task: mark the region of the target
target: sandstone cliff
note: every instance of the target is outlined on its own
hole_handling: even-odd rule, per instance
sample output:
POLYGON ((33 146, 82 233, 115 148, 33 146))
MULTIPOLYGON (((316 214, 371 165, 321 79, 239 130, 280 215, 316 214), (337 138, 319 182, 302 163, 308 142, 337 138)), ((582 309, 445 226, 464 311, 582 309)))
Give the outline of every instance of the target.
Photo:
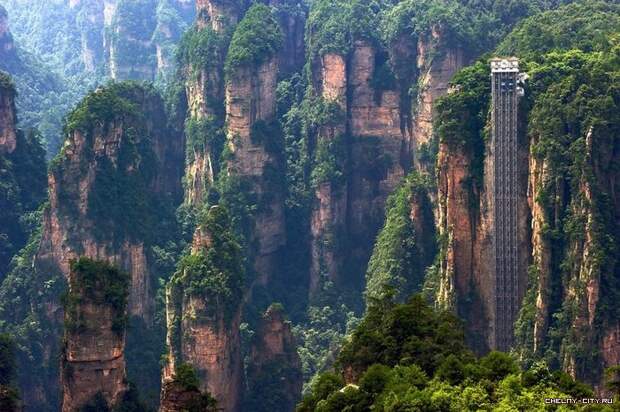
MULTIPOLYGON (((317 59, 313 66, 313 82, 315 93, 326 102, 338 103, 343 116, 318 131, 316 154, 320 153, 322 142, 344 135, 340 160, 344 181, 336 185, 326 179, 315 181, 315 203, 312 213, 312 261, 310 279, 311 294, 316 289, 322 274, 335 281, 347 276, 340 267, 345 259, 349 276, 364 273, 375 237, 383 222, 385 200, 413 167, 413 160, 428 155, 432 133, 433 101, 447 92, 448 82, 452 75, 467 62, 460 48, 451 48, 442 42, 439 29, 427 37, 420 37, 416 43, 406 36, 395 39, 385 51, 366 41, 355 41, 346 56, 328 52, 317 59), (416 92, 417 105, 411 105, 410 87, 412 83, 420 85, 416 92), (337 242, 341 245, 348 240, 349 251, 343 255, 334 249, 337 242)), ((432 170, 427 159, 424 168, 432 170)), ((351 282, 359 282, 359 278, 351 278, 351 282)))
POLYGON ((197 387, 188 385, 174 380, 167 380, 162 387, 162 396, 159 411, 164 412, 192 411, 209 412, 215 412, 219 410, 214 399, 207 394, 202 393, 197 387))
POLYGON ((417 59, 416 66, 420 72, 418 81, 417 100, 415 107, 415 115, 413 121, 413 139, 417 148, 415 158, 417 166, 430 166, 424 163, 423 152, 429 148, 433 134, 433 126, 434 104, 438 98, 446 94, 451 79, 458 70, 465 66, 467 62, 465 53, 462 47, 448 44, 440 28, 437 26, 432 29, 430 34, 420 37, 417 44, 417 59))
POLYGON ((49 172, 49 206, 43 218, 43 233, 37 260, 57 268, 67 276, 69 272, 69 261, 80 255, 112 262, 131 275, 129 313, 151 322, 153 307, 153 263, 149 254, 149 245, 158 240, 151 237, 158 224, 165 223, 165 215, 159 214, 155 201, 174 203, 179 196, 181 164, 179 149, 180 138, 167 129, 162 100, 153 91, 119 84, 105 89, 100 89, 91 94, 70 117, 70 129, 62 151, 49 172), (99 103, 111 105, 102 109, 97 108, 99 103))
MULTIPOLYGON (((481 62, 454 78, 455 87, 439 107, 441 117, 437 122, 442 126, 437 161, 437 216, 441 247, 438 264, 439 277, 437 295, 439 305, 453 308, 466 323, 466 336, 470 347, 481 354, 495 347, 495 295, 493 236, 495 222, 493 218, 494 154, 490 139, 484 139, 483 135, 487 122, 490 88, 488 84, 488 70, 481 62), (462 88, 472 90, 475 85, 481 85, 479 100, 471 95, 463 100, 462 106, 457 103, 462 88), (452 127, 444 127, 442 115, 451 110, 451 116, 459 119, 452 127), (479 119, 471 123, 467 119, 475 114, 479 119)), ((527 269, 530 259, 530 249, 529 210, 527 192, 528 168, 519 168, 519 191, 516 198, 518 211, 519 274, 517 300, 520 304, 527 287, 527 269)), ((521 115, 518 148, 519 165, 527 164, 529 147, 526 136, 524 119, 521 115)))
MULTIPOLYGON (((164 391, 178 376, 182 364, 188 364, 196 370, 199 381, 199 389, 213 395, 222 411, 239 411, 243 385, 243 372, 241 358, 239 329, 243 290, 243 264, 239 246, 235 240, 230 228, 229 216, 221 206, 214 206, 205 212, 197 229, 191 253, 182 260, 177 271, 171 280, 166 290, 167 345, 169 349, 163 375, 164 391)), ((162 393, 162 408, 177 393, 169 388, 168 392, 162 393)))
POLYGON ((233 158, 227 164, 227 173, 233 178, 246 183, 250 192, 257 198, 258 209, 251 217, 253 223, 248 240, 250 245, 255 245, 255 267, 261 283, 266 283, 272 270, 273 255, 285 242, 283 199, 281 188, 277 188, 277 174, 282 172, 282 161, 278 139, 277 128, 270 127, 275 120, 275 99, 276 79, 278 71, 277 61, 274 57, 256 67, 241 67, 228 77, 226 88, 227 143, 233 158))
MULTIPOLYGON (((329 240, 334 238, 336 231, 341 230, 346 220, 346 186, 342 180, 334 181, 333 176, 326 176, 314 182, 315 198, 311 216, 311 260, 309 289, 311 295, 317 292, 323 275, 335 280, 340 270, 343 256, 339 255, 336 248, 329 240)), ((347 79, 345 58, 338 54, 330 53, 322 57, 313 71, 317 93, 327 103, 332 104, 335 111, 339 112, 334 121, 320 128, 317 138, 317 147, 323 146, 325 152, 333 150, 335 144, 341 143, 346 129, 346 125, 341 117, 347 111, 347 79)), ((334 159, 336 168, 341 169, 344 159, 334 159)), ((343 151, 338 149, 337 154, 342 155, 343 151)))
POLYGON ((12 35, 9 28, 8 13, 4 7, 0 5, 0 56, 4 59, 8 59, 11 55, 15 53, 15 46, 13 40, 12 35))
POLYGON ((283 310, 278 304, 272 304, 264 314, 257 329, 250 351, 250 359, 248 371, 248 392, 247 409, 255 412, 276 410, 285 411, 293 411, 301 393, 302 385, 301 362, 297 352, 296 343, 291 331, 291 324, 285 317, 283 310))
POLYGON ((280 71, 286 75, 299 71, 303 66, 305 59, 305 23, 307 15, 306 6, 297 0, 269 0, 268 4, 273 7, 283 34, 284 41, 279 54, 280 71))
POLYGON ((128 275, 105 263, 82 258, 71 263, 71 271, 69 275, 69 290, 65 300, 65 332, 61 376, 63 396, 62 405, 62 412, 71 412, 78 411, 100 395, 110 407, 118 404, 127 388, 125 380, 125 361, 124 357, 125 339, 126 309, 129 280, 128 275))
POLYGON ((195 27, 186 33, 178 54, 182 57, 182 72, 184 76, 186 98, 188 105, 188 116, 185 122, 185 132, 187 136, 187 149, 185 177, 185 203, 193 207, 200 207, 204 202, 207 191, 212 186, 219 171, 220 155, 223 137, 221 130, 224 125, 225 116, 224 101, 224 62, 227 46, 226 36, 223 23, 216 26, 217 30, 199 23, 205 14, 201 13, 195 27), (200 44, 213 46, 202 49, 200 44), (205 54, 198 58, 198 52, 205 54))
POLYGON ((12 153, 15 149, 16 145, 16 125, 17 121, 15 109, 15 104, 14 100, 15 96, 15 90, 10 77, 1 72, 0 73, 0 154, 12 153))
POLYGON ((235 185, 244 189, 246 198, 244 208, 250 207, 255 210, 239 218, 246 219, 243 228, 257 280, 260 284, 267 285, 273 270, 275 254, 286 243, 284 221, 284 191, 280 184, 283 178, 283 138, 276 119, 276 90, 279 68, 277 55, 282 43, 282 33, 269 7, 257 3, 250 8, 235 30, 226 61, 226 148, 229 154, 225 164, 224 201, 233 204, 235 185), (264 50, 260 55, 252 55, 252 41, 264 50))
POLYGON ((196 8, 197 18, 196 23, 199 29, 210 26, 215 32, 223 32, 227 27, 232 27, 238 22, 242 10, 240 10, 240 2, 236 1, 218 0, 196 0, 196 8))
POLYGON ((150 1, 142 0, 132 1, 120 0, 117 5, 111 25, 108 29, 110 33, 109 48, 109 71, 112 79, 121 80, 133 79, 138 80, 153 80, 156 72, 156 51, 151 38, 156 26, 156 17, 153 12, 153 5, 150 1))
POLYGON ((70 3, 70 7, 77 11, 77 18, 80 28, 80 55, 84 68, 88 72, 94 72, 106 62, 103 34, 106 26, 104 16, 104 10, 108 8, 109 1, 100 1, 94 1, 74 2, 70 3))
POLYGON ((559 365, 573 377, 590 382, 599 390, 603 389, 601 376, 604 369, 618 364, 620 360, 619 325, 614 313, 613 283, 609 279, 617 270, 611 257, 614 253, 612 233, 618 222, 616 186, 618 180, 617 173, 611 165, 618 160, 617 150, 613 148, 614 144, 605 137, 607 131, 591 127, 583 133, 583 160, 579 160, 577 168, 573 174, 575 181, 568 187, 565 180, 557 175, 557 164, 535 151, 542 138, 535 132, 531 137, 529 197, 532 213, 532 264, 530 268, 530 285, 519 324, 519 354, 528 359, 541 355, 544 351, 557 353, 559 365), (558 279, 558 273, 564 274, 562 280, 558 279), (553 338, 554 333, 562 338, 553 338))
POLYGON ((114 79, 121 80, 133 79, 144 80, 154 80, 157 76, 166 78, 173 70, 175 45, 185 28, 194 18, 193 2, 186 0, 143 0, 137 1, 115 0, 70 0, 69 7, 71 13, 67 22, 69 31, 75 30, 80 40, 79 57, 85 71, 97 74, 105 73, 114 79))

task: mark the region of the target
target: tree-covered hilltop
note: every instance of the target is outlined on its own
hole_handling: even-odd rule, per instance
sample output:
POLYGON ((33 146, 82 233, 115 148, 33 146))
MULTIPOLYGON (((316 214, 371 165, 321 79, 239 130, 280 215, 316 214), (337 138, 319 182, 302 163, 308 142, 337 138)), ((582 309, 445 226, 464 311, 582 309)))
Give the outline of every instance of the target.
MULTIPOLYGON (((544 362, 536 363, 527 371, 520 370, 515 360, 502 352, 492 352, 478 359, 466 348, 461 324, 452 314, 436 312, 419 296, 413 296, 405 304, 395 304, 387 300, 370 308, 360 324, 346 341, 336 361, 335 371, 322 373, 314 382, 310 391, 297 406, 297 412, 354 410, 401 411, 417 410, 428 411, 464 411, 468 410, 501 411, 515 410, 530 411, 546 410, 545 398, 581 398, 594 396, 591 389, 573 380, 565 372, 551 371, 544 362)), ((615 410, 610 407, 593 408, 583 405, 579 410, 615 410)))

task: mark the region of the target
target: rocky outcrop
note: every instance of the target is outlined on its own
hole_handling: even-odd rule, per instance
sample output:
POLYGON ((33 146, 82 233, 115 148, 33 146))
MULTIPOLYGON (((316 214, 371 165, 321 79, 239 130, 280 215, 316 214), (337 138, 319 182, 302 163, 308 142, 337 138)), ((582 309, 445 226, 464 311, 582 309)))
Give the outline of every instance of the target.
POLYGON ((175 345, 173 334, 177 327, 181 333, 178 352, 169 354, 169 364, 164 370, 163 380, 164 386, 175 379, 176 369, 181 362, 185 362, 193 366, 196 370, 201 383, 200 390, 209 392, 217 401, 220 408, 225 411, 238 411, 242 394, 243 371, 241 361, 239 326, 240 322, 240 306, 236 309, 229 309, 235 312, 230 320, 226 322, 222 314, 211 315, 212 309, 207 310, 207 303, 202 299, 198 297, 183 296, 179 290, 172 287, 167 292, 167 301, 168 337, 169 345, 175 345))
POLYGON ((388 55, 366 41, 356 41, 350 54, 346 57, 331 53, 325 54, 314 64, 314 86, 317 94, 328 104, 337 103, 343 114, 341 119, 320 128, 317 137, 317 155, 322 145, 341 137, 342 153, 337 155, 347 157, 338 159, 346 169, 344 182, 324 181, 316 182, 315 196, 311 225, 312 237, 311 248, 312 260, 310 276, 310 292, 314 294, 322 274, 337 282, 343 280, 339 260, 347 259, 347 271, 351 273, 365 273, 365 268, 371 253, 375 237, 383 222, 385 200, 411 168, 412 151, 410 129, 407 124, 409 106, 404 103, 396 82, 379 81, 379 72, 388 70, 388 55), (334 248, 335 241, 355 238, 345 256, 334 248))
MULTIPOLYGON (((239 410, 243 385, 239 326, 241 317, 243 269, 239 247, 230 230, 228 216, 222 207, 214 206, 208 211, 205 219, 197 229, 191 254, 182 261, 178 270, 171 280, 166 290, 167 344, 169 351, 163 374, 163 385, 164 391, 176 378, 182 365, 187 364, 194 368, 199 380, 199 389, 212 395, 222 410, 234 412, 239 410)), ((162 399, 168 399, 176 392, 162 393, 162 399)))
POLYGON ((0 57, 4 58, 8 58, 9 54, 14 54, 15 47, 10 29, 9 27, 8 14, 5 8, 0 4, 0 57))
POLYGON ((249 409, 255 412, 277 410, 284 411, 293 411, 297 402, 300 398, 303 379, 301 372, 301 362, 297 352, 295 340, 292 334, 290 322, 285 318, 282 306, 273 303, 264 314, 259 323, 250 351, 250 359, 248 371, 249 409))
POLYGON ((196 23, 199 29, 210 26, 215 32, 223 32, 226 28, 234 26, 238 21, 241 10, 239 8, 239 2, 226 0, 196 0, 196 8, 197 18, 196 23))
POLYGON ((348 73, 348 88, 350 95, 348 114, 348 131, 351 136, 350 163, 350 176, 348 180, 347 221, 348 238, 356 240, 351 245, 351 261, 349 269, 354 273, 365 273, 366 266, 371 253, 375 238, 383 223, 386 198, 393 192, 404 177, 411 165, 407 143, 410 139, 407 128, 401 128, 401 109, 398 91, 391 85, 375 85, 378 70, 377 63, 382 62, 376 48, 364 42, 356 42, 349 62, 348 73))
POLYGON ((452 148, 445 144, 441 144, 438 158, 438 206, 437 210, 440 238, 444 240, 443 251, 440 260, 441 280, 439 284, 438 299, 441 306, 453 308, 462 317, 466 320, 466 330, 470 346, 481 353, 488 350, 494 337, 494 291, 495 283, 492 277, 492 260, 490 255, 492 251, 490 217, 492 198, 485 193, 473 193, 467 184, 470 180, 471 156, 463 150, 452 148))
POLYGON ((128 313, 145 319, 149 323, 153 313, 153 262, 148 250, 155 240, 148 235, 166 218, 158 212, 157 200, 174 204, 180 196, 180 179, 182 167, 182 139, 167 128, 163 103, 153 90, 119 84, 108 89, 99 89, 88 97, 72 117, 78 124, 70 130, 61 155, 49 173, 49 206, 43 218, 43 234, 36 260, 46 267, 53 267, 68 276, 70 261, 80 256, 112 262, 130 274, 131 281, 128 313), (100 119, 95 104, 100 100, 115 107, 110 117, 100 119))
POLYGON ((417 60, 416 64, 419 71, 417 98, 413 122, 413 138, 416 148, 416 163, 420 166, 420 154, 418 150, 429 145, 433 134, 433 103, 448 91, 449 82, 457 71, 463 67, 467 62, 463 48, 447 45, 440 27, 435 26, 429 35, 419 37, 417 45, 417 60))
MULTIPOLYGON (((549 225, 551 216, 547 215, 542 205, 536 201, 537 189, 543 187, 544 182, 549 181, 548 167, 542 159, 538 159, 534 156, 530 156, 529 164, 528 195, 528 203, 531 210, 532 246, 532 264, 536 269, 538 277, 535 294, 536 315, 533 321, 533 326, 531 346, 534 353, 539 353, 545 345, 549 323, 549 314, 552 297, 551 278, 552 263, 551 249, 548 237, 545 234, 545 228, 549 225)), ((534 136, 532 140, 533 145, 537 140, 534 136)))
POLYGON ((278 70, 277 58, 272 57, 257 67, 251 66, 241 66, 229 75, 226 86, 226 107, 227 143, 233 158, 227 165, 227 172, 231 177, 247 184, 250 192, 257 198, 257 202, 260 206, 252 216, 253 226, 250 230, 249 244, 254 245, 254 266, 257 271, 259 282, 266 284, 269 278, 274 253, 285 244, 284 209, 283 191, 277 185, 277 174, 282 174, 282 154, 279 150, 277 140, 282 138, 278 134, 278 129, 273 127, 275 120, 275 95, 278 70))
POLYGON ((10 77, 2 72, 0 72, 0 154, 12 153, 16 147, 16 125, 17 121, 15 107, 15 90, 10 77))
POLYGON ((106 1, 86 1, 71 5, 73 9, 78 9, 78 16, 81 47, 81 59, 85 69, 88 72, 94 72, 105 63, 105 52, 103 35, 105 26, 104 11, 106 1))
MULTIPOLYGON (((215 175, 218 170, 219 156, 217 140, 224 123, 224 72, 223 68, 225 50, 219 46, 206 62, 197 62, 187 61, 183 69, 185 74, 185 89, 188 105, 188 117, 186 121, 186 131, 188 143, 186 162, 185 183, 185 203, 194 207, 200 207, 203 203, 208 189, 214 183, 215 175)), ((197 29, 193 28, 195 37, 212 37, 216 39, 220 35, 214 34, 207 29, 197 29)))
POLYGON ((142 0, 138 1, 119 1, 109 30, 110 34, 109 49, 109 69, 111 78, 117 80, 153 80, 156 73, 156 51, 151 39, 153 33, 156 27, 156 19, 151 2, 142 0))
POLYGON ((176 46, 186 28, 194 19, 195 8, 192 0, 176 0, 172 1, 160 1, 158 5, 157 17, 158 17, 156 26, 152 36, 152 41, 155 48, 156 58, 156 70, 157 78, 165 78, 175 72, 177 62, 175 58, 176 46), (174 19, 165 16, 171 15, 176 15, 174 19))
POLYGON ((301 2, 286 0, 269 0, 268 4, 274 8, 281 29, 283 33, 284 42, 279 54, 279 59, 280 71, 284 74, 291 74, 301 69, 305 60, 305 23, 307 15, 306 6, 301 2))
MULTIPOLYGON (((346 221, 347 200, 346 191, 346 183, 330 181, 329 178, 315 183, 314 202, 311 214, 311 260, 309 290, 312 297, 319 289, 321 278, 327 276, 332 279, 337 278, 343 258, 328 240, 335 237, 336 231, 341 230, 346 221)), ((319 76, 315 81, 315 87, 319 96, 328 104, 335 104, 337 109, 342 113, 347 113, 347 71, 345 58, 339 54, 329 53, 321 57, 318 68, 312 71, 319 76)), ((346 124, 343 120, 337 119, 333 123, 322 126, 318 132, 317 145, 323 145, 329 147, 342 137, 346 131, 346 124)))
POLYGON ((61 383, 63 392, 62 411, 67 412, 79 411, 83 407, 101 396, 110 407, 118 404, 127 389, 124 358, 126 309, 129 279, 128 275, 105 263, 82 258, 72 262, 69 277, 69 289, 65 304, 65 333, 62 363, 61 383))
MULTIPOLYGON (((602 390, 602 373, 605 368, 617 365, 620 359, 620 326, 612 311, 613 301, 604 285, 609 285, 606 277, 618 270, 609 256, 615 252, 609 242, 613 242, 613 228, 619 220, 617 209, 619 202, 615 185, 618 181, 617 171, 610 166, 618 161, 618 152, 605 136, 606 131, 592 127, 586 131, 583 141, 584 158, 572 176, 579 180, 569 189, 547 158, 542 158, 532 151, 530 158, 529 198, 532 210, 532 252, 531 281, 526 310, 522 314, 521 322, 531 322, 530 330, 525 331, 519 349, 524 356, 535 357, 547 350, 557 350, 561 367, 575 378, 588 382, 602 390), (554 347, 549 335, 554 332, 562 335, 558 347, 554 347), (552 238, 552 230, 558 236, 563 233, 565 244, 564 248, 559 247, 559 240, 552 238), (604 197, 605 212, 601 211, 601 199, 598 194, 612 194, 604 197), (606 227, 600 225, 605 218, 608 222, 606 227), (562 273, 562 281, 557 279, 558 273, 562 273), (567 330, 557 330, 568 324, 567 330)), ((531 137, 532 149, 539 143, 539 136, 535 134, 531 137)))
POLYGON ((162 392, 162 396, 159 409, 160 412, 198 411, 205 412, 215 412, 222 409, 217 409, 211 397, 202 393, 197 387, 188 387, 174 380, 169 380, 163 383, 162 392))

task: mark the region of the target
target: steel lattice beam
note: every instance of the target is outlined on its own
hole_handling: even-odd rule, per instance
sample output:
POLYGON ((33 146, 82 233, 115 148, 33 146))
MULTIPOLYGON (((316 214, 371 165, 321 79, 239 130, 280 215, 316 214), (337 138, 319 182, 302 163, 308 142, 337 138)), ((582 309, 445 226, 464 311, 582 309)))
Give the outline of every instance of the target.
POLYGON ((494 203, 492 210, 495 224, 493 240, 494 244, 495 284, 495 345, 498 350, 508 351, 513 344, 513 328, 519 309, 519 272, 517 227, 518 221, 517 196, 519 192, 517 146, 518 101, 521 90, 518 84, 519 76, 518 61, 515 57, 507 59, 491 59, 492 81, 492 142, 494 157, 493 195, 494 203))

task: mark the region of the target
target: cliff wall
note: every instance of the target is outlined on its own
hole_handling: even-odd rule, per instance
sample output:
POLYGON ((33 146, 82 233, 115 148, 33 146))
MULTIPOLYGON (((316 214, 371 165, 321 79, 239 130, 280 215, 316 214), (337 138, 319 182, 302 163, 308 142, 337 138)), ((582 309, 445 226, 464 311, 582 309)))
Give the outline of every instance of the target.
MULTIPOLYGON (((197 229, 191 253, 182 260, 177 271, 166 288, 166 302, 168 361, 163 372, 163 385, 164 391, 174 380, 183 364, 187 364, 196 370, 199 381, 199 389, 210 394, 218 402, 218 407, 225 411, 238 411, 243 393, 243 370, 241 360, 240 333, 239 328, 242 302, 244 270, 239 246, 231 232, 228 214, 221 206, 213 206, 207 211, 197 229), (219 270, 221 277, 212 278, 219 270)), ((162 393, 162 399, 169 399, 174 390, 162 393)))
POLYGON ((258 412, 276 410, 293 411, 301 393, 303 380, 301 372, 301 362, 297 350, 296 343, 291 330, 291 323, 286 319, 282 308, 276 304, 269 307, 260 320, 255 337, 250 348, 250 359, 248 371, 248 384, 247 409, 258 412))
POLYGON ((69 277, 69 289, 65 304, 65 332, 61 376, 63 396, 61 411, 66 412, 80 411, 86 405, 95 401, 96 397, 102 397, 110 407, 117 405, 127 389, 124 358, 126 310, 129 276, 106 263, 81 258, 72 262, 69 277))
POLYGON ((36 259, 68 275, 70 260, 83 256, 112 262, 131 275, 128 313, 140 317, 150 323, 153 315, 153 283, 154 270, 148 245, 157 240, 150 237, 158 225, 166 222, 155 220, 159 206, 155 206, 156 199, 173 204, 179 198, 181 165, 179 149, 180 138, 167 128, 162 100, 154 92, 136 87, 119 85, 96 91, 85 100, 80 108, 74 112, 75 127, 70 130, 62 152, 49 171, 49 207, 44 214, 42 240, 36 259), (111 116, 98 120, 97 101, 116 106, 111 116))
POLYGON ((0 73, 0 154, 12 153, 15 149, 16 145, 16 127, 17 121, 15 107, 15 90, 11 80, 8 76, 3 73, 0 73))
MULTIPOLYGON (((435 28, 429 36, 410 37, 402 36, 392 41, 386 51, 367 41, 355 41, 346 57, 332 52, 325 54, 313 65, 313 81, 316 92, 324 101, 338 104, 344 116, 319 129, 316 153, 320 153, 322 142, 343 135, 342 151, 338 152, 340 172, 345 176, 342 182, 328 181, 315 182, 315 198, 312 213, 311 267, 310 282, 311 295, 316 289, 322 274, 333 280, 340 281, 348 277, 349 284, 360 283, 359 274, 365 272, 376 236, 384 221, 386 199, 415 166, 429 173, 433 172, 431 149, 433 132, 433 105, 436 99, 447 92, 449 80, 468 61, 462 48, 447 45, 440 30, 435 28), (419 85, 413 98, 410 93, 411 83, 419 85), (347 253, 337 252, 337 248, 347 244, 347 253), (346 273, 341 266, 345 260, 347 268, 346 273)), ((332 143, 331 152, 336 151, 332 143)))

